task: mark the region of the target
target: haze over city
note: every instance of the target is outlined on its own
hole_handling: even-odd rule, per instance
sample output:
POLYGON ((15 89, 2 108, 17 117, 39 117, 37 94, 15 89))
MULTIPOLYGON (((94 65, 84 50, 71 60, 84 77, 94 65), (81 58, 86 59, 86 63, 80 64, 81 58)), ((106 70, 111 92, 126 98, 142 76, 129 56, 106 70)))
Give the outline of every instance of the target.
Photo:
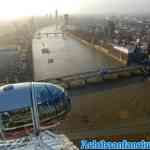
POLYGON ((48 0, 20 0, 12 0, 14 1, 7 0, 3 1, 1 0, 0 11, 0 20, 10 20, 23 16, 43 15, 47 13, 53 13, 55 9, 59 9, 59 13, 65 14, 63 13, 78 14, 97 14, 112 13, 116 14, 121 13, 125 14, 127 13, 131 14, 140 13, 148 13, 150 12, 149 8, 150 2, 149 0, 102 0, 54 0, 56 1, 48 0))
POLYGON ((113 140, 115 145, 119 145, 115 149, 121 148, 121 142, 123 140, 122 149, 139 149, 139 145, 143 149, 150 148, 150 107, 150 8, 150 0, 0 0, 0 150, 61 150, 70 150, 89 149, 92 145, 91 149, 112 149, 113 140), (133 143, 133 148, 131 145, 131 140, 133 143), (129 140, 129 147, 127 143, 129 140))

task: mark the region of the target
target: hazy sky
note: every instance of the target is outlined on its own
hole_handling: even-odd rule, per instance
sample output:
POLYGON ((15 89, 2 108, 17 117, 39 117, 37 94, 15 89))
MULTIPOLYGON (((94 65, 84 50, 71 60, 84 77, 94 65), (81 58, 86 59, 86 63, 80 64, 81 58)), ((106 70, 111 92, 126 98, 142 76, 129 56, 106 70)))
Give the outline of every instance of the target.
POLYGON ((150 12, 150 0, 0 0, 0 19, 10 19, 15 18, 21 16, 25 16, 40 15, 47 13, 52 13, 57 8, 60 13, 81 13, 86 14, 86 13, 90 14, 111 13, 128 13, 126 12, 133 13, 145 13, 150 12))

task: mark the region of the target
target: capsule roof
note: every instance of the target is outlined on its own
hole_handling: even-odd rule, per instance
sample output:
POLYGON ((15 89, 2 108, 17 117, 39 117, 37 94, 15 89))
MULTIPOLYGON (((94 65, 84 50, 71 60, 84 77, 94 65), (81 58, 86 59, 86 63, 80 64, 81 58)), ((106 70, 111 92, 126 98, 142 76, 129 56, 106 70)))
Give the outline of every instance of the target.
POLYGON ((53 84, 45 83, 40 83, 36 82, 30 83, 32 82, 26 82, 28 83, 23 83, 11 84, 5 85, 1 87, 0 88, 0 112, 9 111, 26 107, 31 107, 32 93, 32 84, 34 88, 37 85, 45 86, 45 85, 49 86, 49 91, 54 93, 56 96, 64 92, 64 89, 59 86, 53 84))

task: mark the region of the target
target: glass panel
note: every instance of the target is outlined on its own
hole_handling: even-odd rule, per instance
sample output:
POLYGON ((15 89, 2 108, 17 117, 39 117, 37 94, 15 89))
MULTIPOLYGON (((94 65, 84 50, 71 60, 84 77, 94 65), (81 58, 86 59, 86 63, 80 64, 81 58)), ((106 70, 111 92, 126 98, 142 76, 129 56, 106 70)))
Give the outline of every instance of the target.
POLYGON ((45 85, 41 84, 36 84, 35 87, 35 91, 36 99, 38 103, 38 107, 39 113, 40 122, 41 126, 47 126, 50 122, 53 119, 57 117, 56 112, 55 106, 51 103, 48 102, 51 101, 52 97, 51 93, 49 91, 45 85))
MULTIPOLYGON (((32 129, 32 120, 31 109, 28 107, 20 109, 9 111, 11 112, 4 112, 0 113, 0 125, 3 132, 5 138, 11 139, 18 138, 22 136, 27 135, 32 129)), ((0 138, 2 138, 2 134, 0 134, 0 138)))
POLYGON ((57 115, 57 118, 61 118, 64 117, 65 114, 70 111, 70 98, 69 100, 68 95, 65 95, 65 92, 59 87, 52 85, 47 85, 49 92, 50 90, 53 97, 53 100, 52 100, 55 106, 57 115))
POLYGON ((51 97, 51 93, 49 93, 49 92, 45 86, 43 85, 38 84, 34 87, 36 87, 35 90, 36 99, 38 102, 38 104, 44 103, 48 101, 51 97))
POLYGON ((38 105, 39 115, 41 127, 49 127, 47 126, 52 125, 58 122, 58 119, 62 118, 69 110, 68 108, 70 108, 70 104, 65 96, 65 95, 64 91, 56 86, 52 85, 42 84, 39 84, 35 85, 35 90, 36 98, 38 102, 38 105))

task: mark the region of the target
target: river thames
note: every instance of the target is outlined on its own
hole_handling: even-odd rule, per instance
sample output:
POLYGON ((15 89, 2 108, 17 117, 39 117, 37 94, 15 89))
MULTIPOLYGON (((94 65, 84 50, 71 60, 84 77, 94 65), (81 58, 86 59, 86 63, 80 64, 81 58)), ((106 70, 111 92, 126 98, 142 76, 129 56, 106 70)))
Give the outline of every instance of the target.
MULTIPOLYGON (((120 63, 116 61, 102 53, 91 48, 86 47, 79 42, 72 38, 65 35, 64 37, 61 35, 55 36, 51 36, 47 37, 46 35, 43 35, 39 37, 41 38, 34 38, 33 41, 33 57, 34 79, 35 81, 48 79, 51 78, 56 78, 67 75, 71 75, 77 73, 81 73, 95 70, 104 67, 110 67, 120 65, 120 63), (48 48, 49 52, 50 53, 42 53, 42 48, 48 48), (51 60, 50 64, 49 60, 51 60)), ((40 33, 57 32, 61 32, 59 31, 55 31, 55 29, 49 28, 44 28, 40 33)))

